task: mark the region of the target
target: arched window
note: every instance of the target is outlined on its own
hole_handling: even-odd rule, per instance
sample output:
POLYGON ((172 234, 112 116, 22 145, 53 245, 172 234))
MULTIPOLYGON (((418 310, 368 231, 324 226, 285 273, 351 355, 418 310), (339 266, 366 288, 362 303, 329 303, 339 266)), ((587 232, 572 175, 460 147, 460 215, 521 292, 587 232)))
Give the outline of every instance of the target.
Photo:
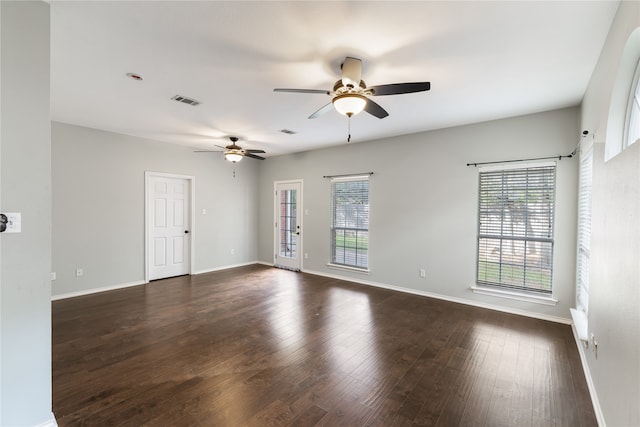
POLYGON ((628 39, 621 56, 611 97, 607 126, 605 150, 605 161, 609 160, 621 152, 640 138, 640 89, 639 85, 640 73, 640 27, 633 31, 628 39))

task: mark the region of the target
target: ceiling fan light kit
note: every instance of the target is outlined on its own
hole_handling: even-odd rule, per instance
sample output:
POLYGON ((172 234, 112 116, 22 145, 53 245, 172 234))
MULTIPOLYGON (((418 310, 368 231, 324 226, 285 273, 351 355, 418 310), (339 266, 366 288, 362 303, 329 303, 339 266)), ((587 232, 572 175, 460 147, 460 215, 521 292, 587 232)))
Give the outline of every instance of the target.
POLYGON ((224 155, 226 160, 235 163, 239 162, 243 157, 243 153, 242 155, 241 150, 233 149, 229 149, 225 151, 224 155))
POLYGON ((348 94, 339 95, 333 98, 332 102, 334 107, 338 113, 350 117, 358 114, 363 111, 367 103, 367 98, 359 94, 348 94))

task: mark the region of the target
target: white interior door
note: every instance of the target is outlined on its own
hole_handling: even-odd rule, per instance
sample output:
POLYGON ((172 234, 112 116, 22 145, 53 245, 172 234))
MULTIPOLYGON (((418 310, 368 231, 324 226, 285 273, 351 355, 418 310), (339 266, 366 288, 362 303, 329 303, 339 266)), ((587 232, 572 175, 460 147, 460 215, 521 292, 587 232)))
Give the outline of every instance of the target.
POLYGON ((181 275, 190 274, 191 232, 190 228, 191 212, 191 183, 190 179, 158 175, 150 175, 147 181, 147 227, 148 231, 147 252, 148 279, 152 280, 181 275))
POLYGON ((275 215, 276 219, 275 226, 275 265, 294 270, 301 270, 301 259, 300 254, 302 250, 302 227, 300 214, 302 207, 302 181, 275 182, 275 215))

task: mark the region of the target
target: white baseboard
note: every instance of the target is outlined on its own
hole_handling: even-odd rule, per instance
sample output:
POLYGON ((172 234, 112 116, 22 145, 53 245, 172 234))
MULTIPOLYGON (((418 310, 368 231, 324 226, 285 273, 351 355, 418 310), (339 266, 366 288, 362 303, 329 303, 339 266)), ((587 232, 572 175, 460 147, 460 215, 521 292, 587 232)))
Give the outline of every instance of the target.
POLYGON ((575 325, 572 325, 572 329, 576 343, 588 388, 590 394, 596 417, 599 427, 606 427, 604 416, 599 401, 587 361, 585 353, 585 341, 582 341, 576 329, 575 325))
MULTIPOLYGON (((112 285, 98 288, 94 288, 75 292, 61 294, 52 296, 51 299, 53 301, 70 298, 87 295, 103 292, 137 286, 146 284, 148 282, 142 281, 136 281, 127 283, 112 285)), ((238 267, 256 264, 257 260, 249 262, 225 266, 192 272, 192 275, 200 274, 217 271, 238 267)))
POLYGON ((49 419, 44 422, 39 424, 33 427, 56 427, 58 426, 57 422, 53 413, 51 413, 51 415, 49 419))
POLYGON ((130 287, 143 285, 147 282, 141 281, 132 282, 107 286, 98 288, 94 288, 80 291, 55 295, 52 296, 51 299, 53 301, 70 298, 87 295, 130 287))
POLYGON ((263 265, 271 267, 274 267, 274 263, 270 263, 262 261, 256 261, 257 264, 263 265))
POLYGON ((367 285, 416 295, 428 297, 472 306, 513 314, 570 325, 572 322, 570 318, 565 318, 517 309, 488 304, 479 302, 422 291, 398 286, 347 277, 310 270, 302 270, 306 273, 367 285))
POLYGON ((257 261, 251 261, 249 262, 248 262, 236 264, 224 266, 212 268, 210 269, 200 270, 192 272, 193 275, 201 274, 219 271, 233 268, 240 267, 257 264, 261 263, 257 261))

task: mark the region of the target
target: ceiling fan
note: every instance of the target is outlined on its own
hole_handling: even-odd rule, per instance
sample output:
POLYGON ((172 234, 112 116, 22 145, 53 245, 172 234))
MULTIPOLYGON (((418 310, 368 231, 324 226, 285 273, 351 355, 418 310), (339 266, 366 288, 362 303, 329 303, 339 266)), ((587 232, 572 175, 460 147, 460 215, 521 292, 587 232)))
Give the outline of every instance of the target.
MULTIPOLYGON (((265 150, 251 149, 245 149, 236 144, 239 138, 235 136, 230 136, 228 137, 231 142, 231 144, 224 147, 217 145, 216 146, 223 149, 225 159, 233 163, 236 163, 242 160, 243 157, 247 157, 256 159, 260 160, 264 160, 265 158, 256 154, 257 153, 265 153, 265 150)), ((196 152, 210 152, 213 150, 196 150, 196 152)))
POLYGON ((331 102, 322 107, 309 116, 309 119, 314 119, 327 112, 333 107, 341 114, 350 117, 359 113, 363 110, 380 119, 387 117, 389 113, 377 103, 371 100, 368 96, 396 95, 430 90, 430 82, 418 82, 389 84, 367 87, 365 83, 361 78, 362 70, 362 62, 360 58, 346 57, 342 65, 342 78, 335 83, 332 91, 311 89, 299 89, 275 88, 274 91, 281 92, 325 94, 333 97, 331 102))

